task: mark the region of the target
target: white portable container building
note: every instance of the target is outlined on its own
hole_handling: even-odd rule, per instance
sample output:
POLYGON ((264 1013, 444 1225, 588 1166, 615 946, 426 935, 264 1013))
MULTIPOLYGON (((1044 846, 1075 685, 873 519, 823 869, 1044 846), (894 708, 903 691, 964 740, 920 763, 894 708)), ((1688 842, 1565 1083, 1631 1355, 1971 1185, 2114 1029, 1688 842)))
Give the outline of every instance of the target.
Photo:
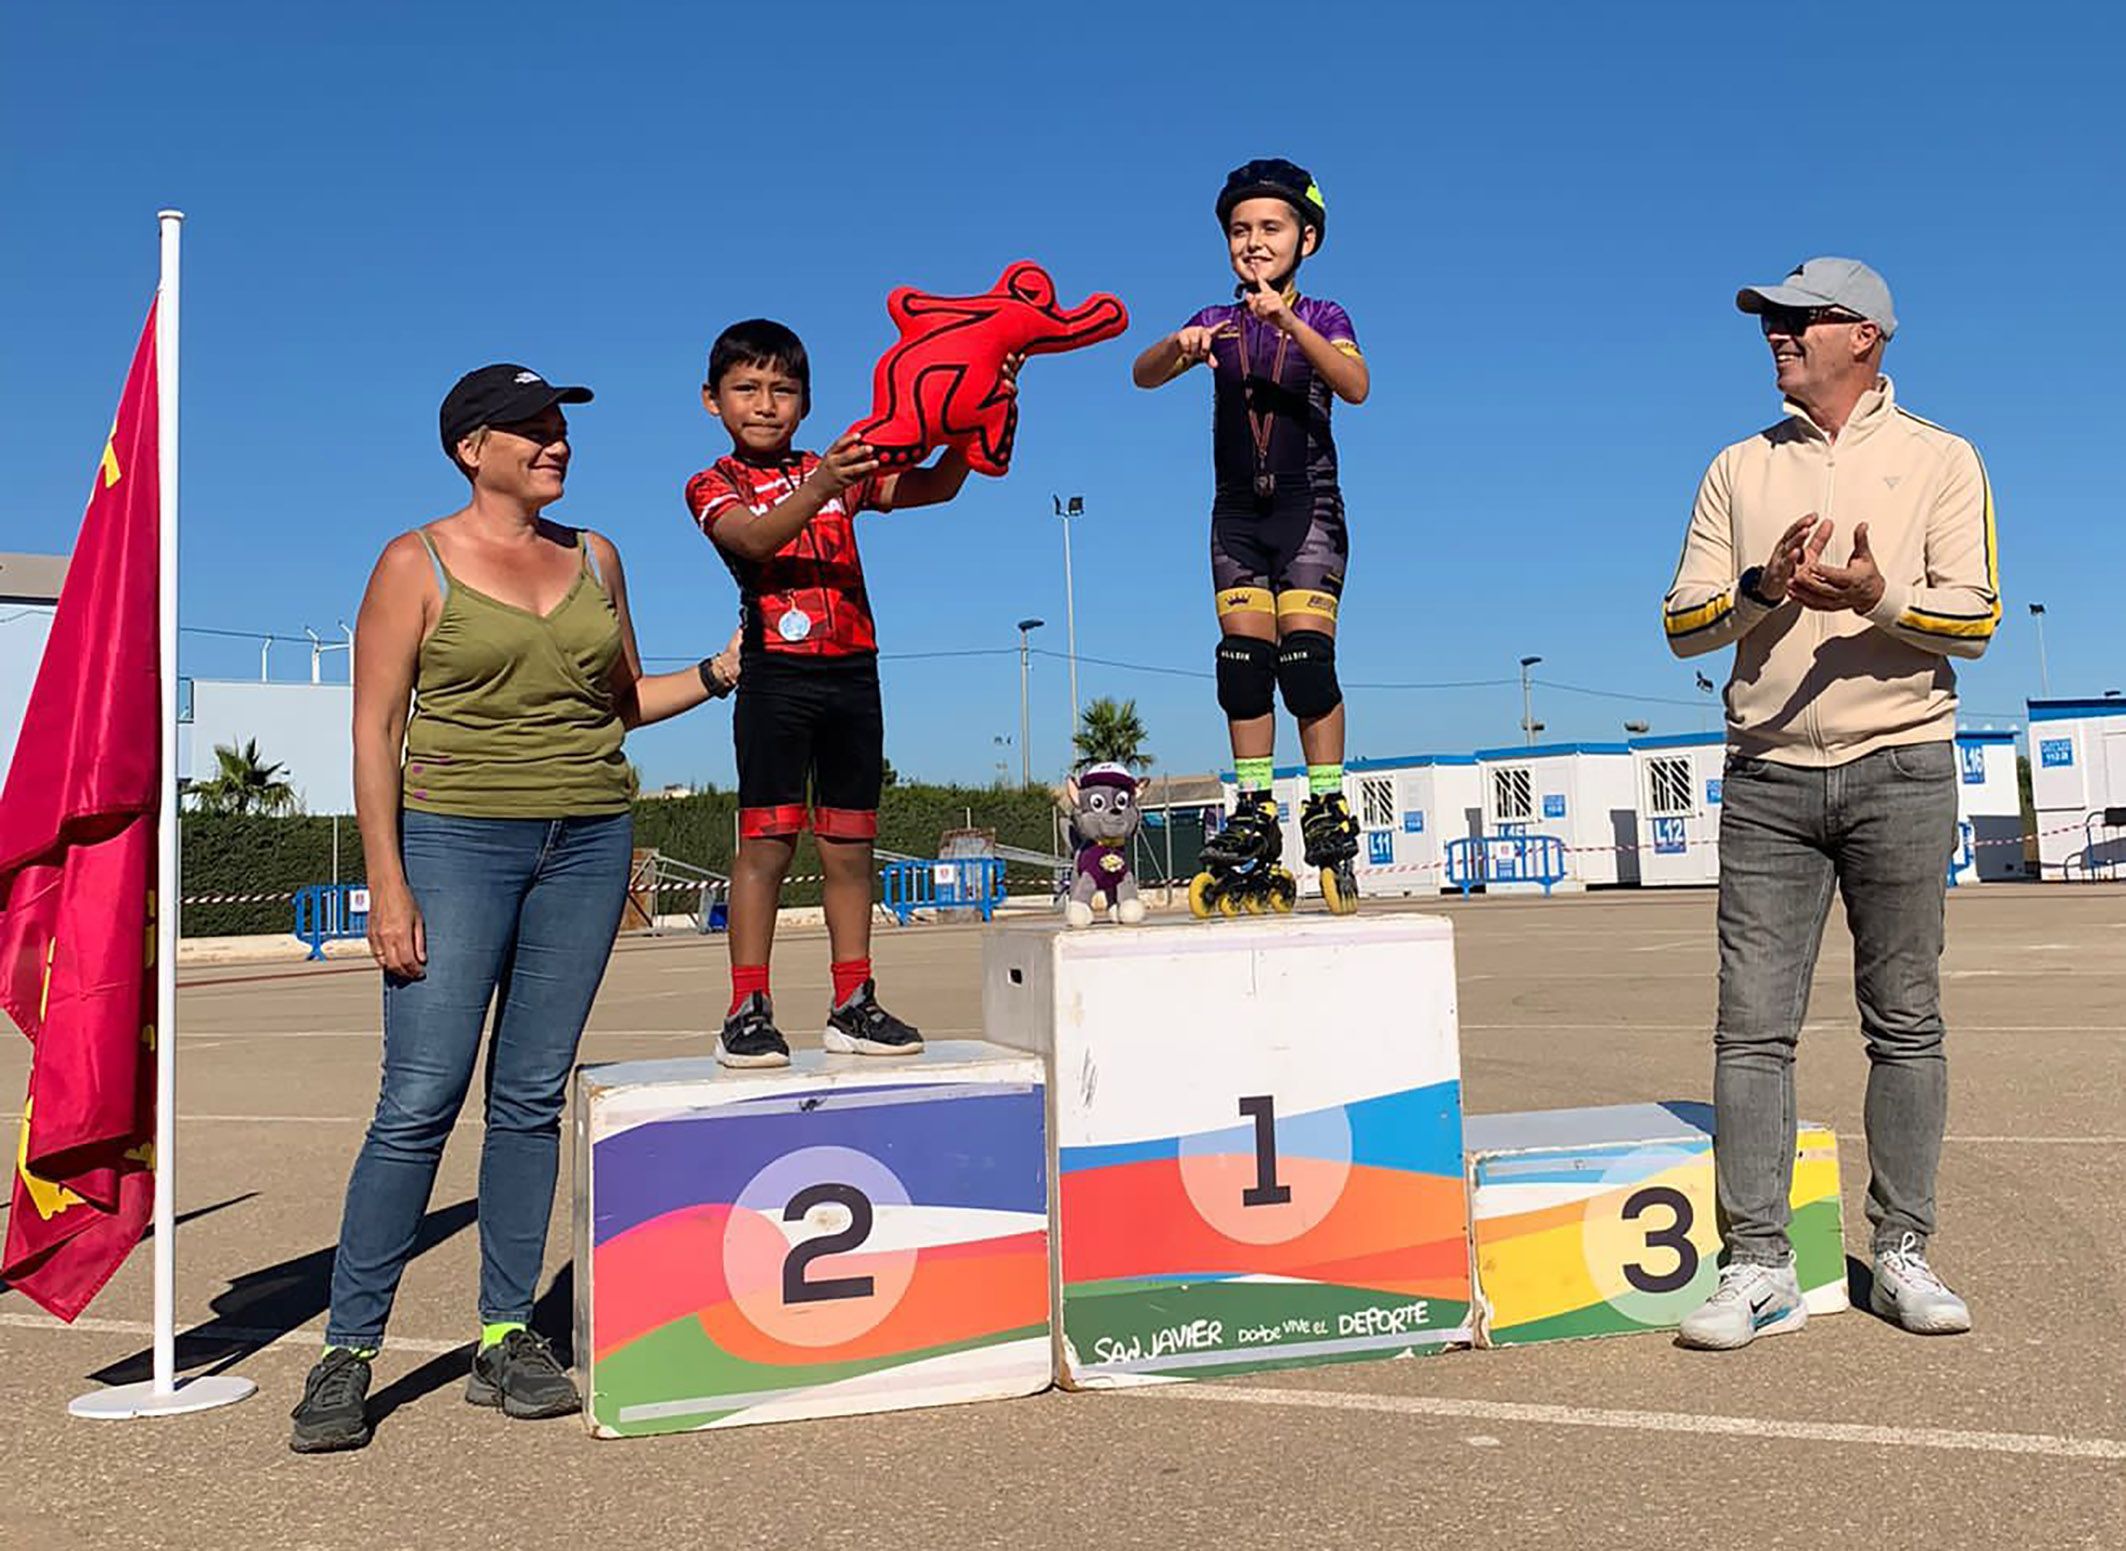
POLYGON ((1639 737, 1630 741, 1637 798, 1638 881, 1645 886, 1716 885, 1719 874, 1718 840, 1726 751, 1725 735, 1718 732, 1639 737))
POLYGON ((1961 730, 1955 738, 1958 761, 1958 831, 1948 876, 1954 885, 1988 881, 2017 881, 2031 876, 2024 857, 2024 825, 2017 775, 2016 733, 2006 730, 1961 730))
MULTIPOLYGON (((1633 753, 1625 743, 1565 743, 1479 750, 1476 755, 1483 794, 1486 836, 1550 835, 1564 846, 1566 878, 1560 889, 1639 883, 1638 814, 1633 753)), ((1517 891, 1535 886, 1515 883, 1503 886, 1517 891)))
POLYGON ((2047 881, 2126 880, 2126 698, 2108 696, 2101 698, 2031 700, 2029 704, 2028 738, 2041 874, 2047 881))

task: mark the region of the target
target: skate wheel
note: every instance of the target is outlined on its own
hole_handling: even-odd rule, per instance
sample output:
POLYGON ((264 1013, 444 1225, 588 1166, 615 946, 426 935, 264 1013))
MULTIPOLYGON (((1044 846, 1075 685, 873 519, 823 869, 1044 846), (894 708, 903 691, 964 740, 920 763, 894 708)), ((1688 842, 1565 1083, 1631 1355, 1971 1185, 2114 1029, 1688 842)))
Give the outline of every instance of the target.
POLYGON ((1242 908, 1248 915, 1261 915, 1267 913, 1270 907, 1267 897, 1261 894, 1251 893, 1242 900, 1242 908))
POLYGON ((1319 876, 1325 905, 1332 915, 1347 915, 1355 912, 1358 907, 1358 896, 1355 881, 1340 868, 1324 868, 1319 876))
POLYGON ((1222 917, 1229 919, 1236 918, 1243 910, 1240 902, 1233 894, 1221 894, 1217 901, 1217 910, 1222 917))
POLYGON ((1290 877, 1280 877, 1272 883, 1268 899, 1269 909, 1274 913, 1282 914, 1294 912, 1297 894, 1296 884, 1290 877))
POLYGON ((1208 873, 1199 873, 1192 878, 1188 890, 1188 903, 1192 916, 1198 919, 1209 919, 1217 910, 1218 900, 1214 897, 1215 879, 1208 873))

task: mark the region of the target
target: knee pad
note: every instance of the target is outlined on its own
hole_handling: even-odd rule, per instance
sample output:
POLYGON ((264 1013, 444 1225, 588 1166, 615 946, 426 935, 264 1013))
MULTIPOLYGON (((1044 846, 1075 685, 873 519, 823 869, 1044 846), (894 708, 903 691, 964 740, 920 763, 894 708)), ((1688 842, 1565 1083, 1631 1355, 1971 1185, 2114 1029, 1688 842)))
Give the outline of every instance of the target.
POLYGON ((1230 719, 1245 720, 1270 715, 1274 710, 1278 652, 1275 644, 1267 640, 1227 634, 1219 641, 1216 652, 1216 679, 1219 704, 1230 719))
POLYGON ((1305 720, 1325 716, 1343 702, 1335 670, 1335 639, 1319 631, 1297 631, 1284 636, 1277 654, 1277 675, 1287 709, 1296 718, 1305 720))

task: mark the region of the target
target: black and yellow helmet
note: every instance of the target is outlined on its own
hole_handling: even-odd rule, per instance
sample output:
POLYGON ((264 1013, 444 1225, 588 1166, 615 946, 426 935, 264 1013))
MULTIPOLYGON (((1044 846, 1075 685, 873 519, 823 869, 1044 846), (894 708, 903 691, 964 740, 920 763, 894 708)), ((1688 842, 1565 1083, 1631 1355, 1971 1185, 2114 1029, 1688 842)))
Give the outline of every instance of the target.
POLYGON ((1277 198, 1291 205, 1304 224, 1312 224, 1317 230, 1317 248, 1325 240, 1326 212, 1322 193, 1311 174, 1294 163, 1277 157, 1252 160, 1229 173, 1217 201, 1216 211, 1221 227, 1229 223, 1233 209, 1244 200, 1261 197, 1277 198))

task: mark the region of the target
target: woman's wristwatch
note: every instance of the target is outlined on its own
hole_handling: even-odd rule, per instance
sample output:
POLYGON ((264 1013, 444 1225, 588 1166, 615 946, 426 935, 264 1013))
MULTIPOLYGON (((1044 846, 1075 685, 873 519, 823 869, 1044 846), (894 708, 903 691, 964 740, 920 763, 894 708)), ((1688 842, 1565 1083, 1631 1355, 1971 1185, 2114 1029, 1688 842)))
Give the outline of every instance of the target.
POLYGON ((701 682, 711 698, 721 698, 730 694, 735 687, 735 681, 725 680, 717 666, 718 658, 713 656, 701 659, 696 666, 701 682))

